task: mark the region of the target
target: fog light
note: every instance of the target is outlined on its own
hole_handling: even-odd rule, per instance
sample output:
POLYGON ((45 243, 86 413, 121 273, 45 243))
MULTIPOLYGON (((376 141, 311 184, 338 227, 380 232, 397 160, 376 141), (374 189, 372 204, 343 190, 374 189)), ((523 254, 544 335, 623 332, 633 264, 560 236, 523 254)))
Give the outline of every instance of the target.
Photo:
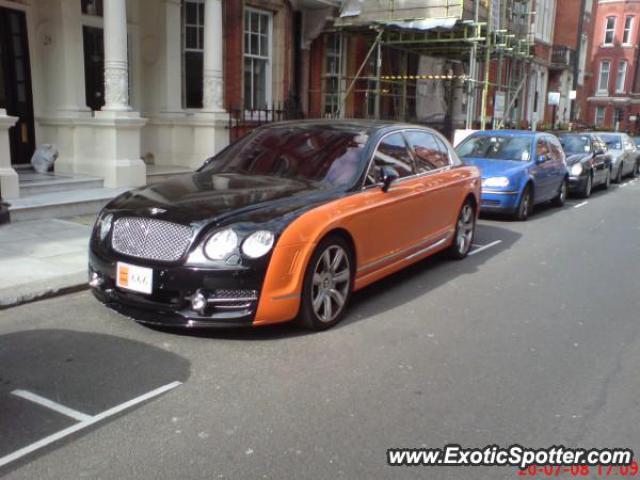
POLYGON ((90 276, 89 285, 92 288, 98 288, 102 286, 104 282, 103 278, 96 272, 92 272, 90 276))
POLYGON ((198 313, 203 314, 207 306, 207 299, 202 292, 198 290, 190 297, 192 309, 198 313))

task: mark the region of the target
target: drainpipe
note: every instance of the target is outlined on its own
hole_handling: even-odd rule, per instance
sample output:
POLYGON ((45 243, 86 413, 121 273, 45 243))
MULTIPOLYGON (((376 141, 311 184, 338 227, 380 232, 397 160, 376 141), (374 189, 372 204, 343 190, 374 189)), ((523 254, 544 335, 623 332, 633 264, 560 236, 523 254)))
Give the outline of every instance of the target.
MULTIPOLYGON (((586 0, 581 0, 580 16, 579 19, 577 37, 577 44, 575 56, 573 64, 573 90, 576 91, 576 99, 571 102, 570 117, 570 121, 574 123, 576 106, 578 100, 577 95, 578 81, 580 66, 580 59, 582 52, 582 38, 584 27, 584 23, 586 0)), ((594 7, 592 5, 592 12, 594 7)))

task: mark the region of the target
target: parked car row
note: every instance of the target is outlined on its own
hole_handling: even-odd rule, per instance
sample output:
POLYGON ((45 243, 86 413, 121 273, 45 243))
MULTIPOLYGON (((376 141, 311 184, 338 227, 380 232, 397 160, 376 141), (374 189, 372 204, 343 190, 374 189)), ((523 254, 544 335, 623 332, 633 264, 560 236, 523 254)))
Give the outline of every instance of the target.
POLYGON ((479 210, 510 212, 524 221, 536 203, 551 201, 562 206, 570 189, 588 197, 594 186, 608 187, 611 180, 637 171, 637 153, 626 135, 582 134, 557 137, 550 134, 512 131, 476 132, 455 150, 442 135, 429 128, 380 122, 331 120, 288 122, 262 126, 209 159, 196 172, 125 193, 109 203, 99 215, 91 237, 89 257, 89 282, 95 296, 103 303, 141 322, 165 326, 200 327, 269 325, 297 319, 307 329, 327 329, 342 320, 352 292, 438 252, 446 251, 454 259, 466 258, 472 248, 479 210))
POLYGON ((465 139, 455 150, 465 163, 479 167, 482 173, 482 187, 481 210, 488 212, 506 213, 519 220, 526 220, 536 204, 550 201, 557 206, 563 206, 568 193, 587 199, 595 187, 608 189, 612 181, 619 184, 625 176, 637 176, 640 168, 640 150, 629 136, 623 133, 595 132, 561 134, 557 136, 549 133, 522 131, 483 131, 474 133, 465 139))

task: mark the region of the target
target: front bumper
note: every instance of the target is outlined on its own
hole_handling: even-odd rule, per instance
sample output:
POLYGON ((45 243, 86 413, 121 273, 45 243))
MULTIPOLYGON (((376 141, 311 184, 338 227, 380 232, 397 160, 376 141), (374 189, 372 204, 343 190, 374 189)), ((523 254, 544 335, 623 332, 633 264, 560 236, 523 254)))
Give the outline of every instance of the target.
POLYGON ((100 279, 92 288, 94 296, 111 308, 142 323, 171 327, 198 327, 251 326, 256 315, 264 274, 248 268, 220 269, 207 269, 183 266, 166 266, 150 265, 143 261, 102 257, 90 250, 89 259, 89 277, 96 276, 100 279), (118 260, 153 269, 152 293, 148 295, 116 287, 116 266, 118 260), (207 306, 198 312, 192 308, 191 298, 197 292, 201 292, 207 299, 207 306))
POLYGON ((481 194, 481 204, 480 209, 485 212, 504 213, 511 213, 517 210, 519 199, 519 191, 493 191, 483 190, 481 194))
POLYGON ((587 176, 580 176, 576 177, 572 175, 569 179, 569 192, 573 193, 580 192, 584 191, 587 181, 587 176))

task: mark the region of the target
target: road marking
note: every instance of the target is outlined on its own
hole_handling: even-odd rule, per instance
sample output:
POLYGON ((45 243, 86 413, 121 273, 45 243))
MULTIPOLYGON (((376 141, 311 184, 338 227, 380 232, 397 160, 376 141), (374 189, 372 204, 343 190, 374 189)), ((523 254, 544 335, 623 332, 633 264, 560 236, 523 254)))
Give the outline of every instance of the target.
MULTIPOLYGON (((498 245, 502 243, 502 240, 498 240, 483 246, 481 246, 475 250, 471 251, 468 255, 471 256, 475 255, 481 252, 498 245)), ((475 243, 474 246, 476 246, 475 243)))
POLYGON ((72 434, 95 424, 143 402, 160 395, 181 385, 181 382, 175 381, 128 401, 100 413, 85 420, 79 422, 67 428, 57 432, 12 453, 0 458, 0 467, 4 466, 72 434))
POLYGON ((50 409, 79 421, 86 421, 91 419, 91 416, 70 408, 26 390, 13 390, 11 394, 30 401, 50 409))
POLYGON ((587 205, 589 202, 587 201, 583 201, 585 202, 582 202, 574 206, 574 208, 580 208, 587 205))

